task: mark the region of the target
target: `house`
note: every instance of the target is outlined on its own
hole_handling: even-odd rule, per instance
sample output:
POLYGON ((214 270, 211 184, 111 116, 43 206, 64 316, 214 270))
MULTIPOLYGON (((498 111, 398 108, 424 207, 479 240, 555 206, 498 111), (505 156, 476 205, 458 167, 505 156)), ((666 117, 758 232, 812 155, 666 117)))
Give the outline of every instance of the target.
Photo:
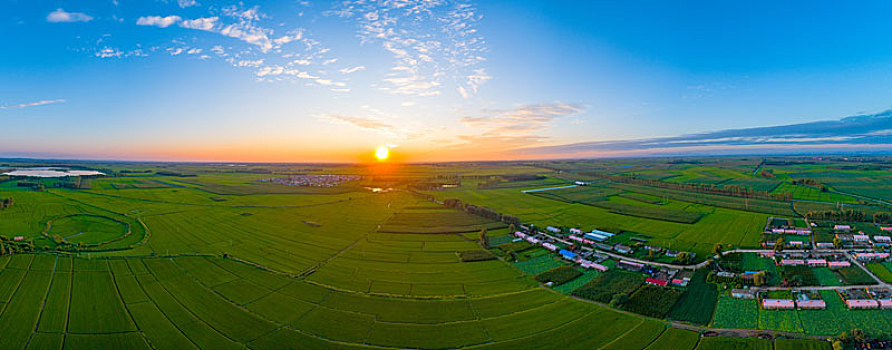
POLYGON ((575 253, 568 250, 562 249, 559 252, 562 256, 564 258, 571 261, 575 261, 578 256, 579 255, 575 253))
POLYGON ((543 247, 551 251, 557 251, 559 248, 553 244, 549 243, 543 243, 542 246, 543 247))
POLYGON ((733 289, 731 292, 732 297, 740 299, 751 299, 751 300, 756 298, 756 292, 752 290, 746 289, 733 289))
POLYGON ((689 281, 690 280, 683 279, 679 279, 675 278, 677 279, 672 279, 671 282, 674 285, 682 286, 683 287, 688 285, 689 281))
POLYGON ((820 243, 816 243, 817 248, 831 249, 835 247, 834 246, 833 243, 825 242, 818 242, 820 243))
POLYGON ((528 237, 527 235, 522 232, 518 231, 513 234, 516 236, 516 237, 524 239, 528 237))
POLYGON ((666 286, 668 283, 668 281, 660 279, 652 278, 647 278, 645 281, 645 283, 658 286, 666 286))
POLYGON ((553 233, 561 233, 561 230, 562 229, 551 226, 549 226, 545 229, 553 233))
POLYGON ((612 251, 613 250, 613 246, 607 244, 599 243, 594 243, 594 246, 599 249, 608 251, 612 251))
POLYGON ((804 244, 804 242, 800 241, 791 241, 790 240, 789 245, 794 246, 803 246, 804 244))
POLYGON ((805 261, 808 265, 813 267, 820 266, 827 266, 827 261, 824 259, 809 259, 805 261))
POLYGON ((881 308, 884 309, 892 309, 892 299, 882 299, 878 301, 881 308))
POLYGON ((526 237, 525 240, 531 244, 538 244, 541 242, 540 240, 530 236, 526 237))
POLYGON ((858 235, 853 235, 853 240, 856 242, 869 242, 870 240, 869 236, 868 235, 860 234, 856 234, 858 235))
POLYGON ((875 242, 888 243, 892 243, 892 237, 888 236, 874 236, 873 238, 875 242))
POLYGON ((620 260, 617 264, 617 267, 636 272, 640 271, 644 266, 643 264, 633 262, 624 260, 620 260))
POLYGON ((849 225, 834 225, 834 228, 832 228, 836 231, 847 231, 845 232, 851 231, 851 226, 849 225))
POLYGON ((883 231, 892 231, 892 227, 888 226, 882 226, 879 228, 883 231))
POLYGON ((575 228, 572 228, 569 230, 571 234, 583 234, 583 231, 579 229, 575 228))
POLYGON ((632 241, 644 243, 648 241, 647 240, 643 238, 637 237, 631 237, 630 240, 632 241))
POLYGON ((24 241, 24 236, 14 236, 13 239, 14 241, 19 242, 24 241))
POLYGON ((578 186, 587 186, 588 184, 587 182, 583 181, 575 181, 574 184, 578 186))
POLYGON ((783 299, 763 299, 762 304, 763 309, 795 309, 795 304, 793 300, 783 299))
POLYGON ((847 306, 851 309, 874 309, 879 307, 879 303, 875 300, 863 299, 854 299, 852 300, 846 300, 847 306))
POLYGON ((629 254, 632 252, 632 248, 631 247, 620 244, 616 244, 613 248, 616 252, 624 254, 629 254))
POLYGON ((804 265, 805 261, 801 259, 782 259, 780 265, 787 266, 795 266, 804 265))
POLYGON ((668 250, 665 255, 669 257, 677 257, 680 252, 676 250, 668 250))
POLYGON ((821 300, 800 300, 796 302, 798 308, 801 309, 825 309, 826 305, 825 301, 821 300))
POLYGON ((828 267, 831 268, 839 268, 848 267, 852 264, 848 261, 830 261, 832 262, 828 262, 828 267))
POLYGON ((583 238, 573 235, 569 236, 568 238, 571 240, 580 242, 584 242, 585 240, 583 238))
POLYGON ((657 253, 661 252, 663 249, 662 247, 656 246, 645 245, 644 247, 643 245, 643 249, 657 253))
POLYGON ((836 238, 842 241, 853 241, 854 239, 854 235, 850 234, 836 234, 835 237, 836 238))
POLYGON ((605 266, 589 261, 585 260, 581 260, 580 263, 582 267, 587 269, 590 268, 600 271, 604 272, 608 270, 609 269, 605 266))
POLYGON ((888 253, 853 253, 854 257, 859 260, 869 261, 872 260, 879 260, 889 258, 890 254, 888 253))

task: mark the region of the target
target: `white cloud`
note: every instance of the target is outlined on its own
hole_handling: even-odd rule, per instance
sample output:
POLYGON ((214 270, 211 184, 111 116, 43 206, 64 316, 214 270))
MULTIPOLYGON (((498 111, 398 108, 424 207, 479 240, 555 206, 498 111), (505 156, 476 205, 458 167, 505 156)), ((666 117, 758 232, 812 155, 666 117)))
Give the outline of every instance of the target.
POLYGON ((122 56, 124 54, 120 50, 113 48, 108 47, 104 47, 104 48, 100 50, 95 53, 95 56, 101 58, 118 58, 122 56))
POLYGON ((0 110, 14 109, 18 109, 30 107, 39 106, 57 103, 67 102, 63 99, 56 99, 54 100, 44 100, 33 102, 27 103, 23 103, 12 105, 0 105, 0 110))
POLYGON ((581 105, 556 102, 554 103, 547 103, 524 105, 511 109, 499 109, 483 110, 483 116, 461 118, 461 123, 475 130, 483 131, 481 136, 492 137, 505 137, 528 136, 537 131, 547 128, 554 119, 577 115, 585 111, 581 105))
POLYGON ((185 8, 199 5, 196 0, 177 0, 177 4, 182 8, 185 8))
POLYGON ((49 13, 46 18, 47 22, 57 23, 80 22, 87 22, 92 21, 93 17, 81 12, 67 12, 61 8, 54 11, 49 13))
POLYGON ((168 48, 167 50, 171 56, 175 56, 180 54, 184 52, 186 50, 182 48, 168 48))
POLYGON ((203 50, 199 48, 190 48, 186 53, 191 55, 200 54, 203 50))
POLYGON ((185 28, 201 30, 207 31, 211 31, 215 27, 219 17, 213 16, 215 17, 200 18, 188 20, 183 20, 180 24, 181 27, 185 28))
POLYGON ((181 21, 181 17, 173 15, 164 17, 158 16, 151 16, 139 17, 136 23, 137 25, 152 26, 156 26, 161 28, 165 28, 181 21))
POLYGON ((366 68, 363 66, 354 66, 356 67, 352 67, 340 69, 340 72, 343 74, 350 74, 359 71, 363 70, 366 68))
POLYGON ((241 60, 236 63, 236 66, 241 67, 258 67, 262 65, 264 61, 263 59, 259 59, 257 60, 241 60))

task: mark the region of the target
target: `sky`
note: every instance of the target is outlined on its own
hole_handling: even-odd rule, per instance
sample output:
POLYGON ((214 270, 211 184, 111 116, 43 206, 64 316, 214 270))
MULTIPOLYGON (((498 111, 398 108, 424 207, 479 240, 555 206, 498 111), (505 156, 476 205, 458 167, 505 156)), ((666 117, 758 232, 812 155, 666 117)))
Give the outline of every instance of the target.
POLYGON ((0 131, 0 157, 259 162, 352 162, 369 160, 377 147, 388 146, 394 159, 414 162, 604 157, 675 154, 892 151, 892 50, 891 1, 866 1, 853 6, 827 1, 534 1, 366 0, 320 1, 95 0, 87 1, 0 0, 0 131))

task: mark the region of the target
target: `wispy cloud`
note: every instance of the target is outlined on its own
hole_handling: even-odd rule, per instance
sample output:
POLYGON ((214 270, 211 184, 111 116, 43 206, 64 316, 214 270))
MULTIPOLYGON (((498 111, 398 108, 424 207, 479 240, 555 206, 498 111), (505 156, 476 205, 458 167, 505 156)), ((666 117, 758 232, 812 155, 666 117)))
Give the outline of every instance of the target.
POLYGON ((181 8, 185 8, 199 5, 197 1, 195 0, 177 0, 177 3, 181 8))
POLYGON ((511 109, 493 109, 483 110, 481 116, 468 116, 461 119, 461 123, 475 130, 482 130, 482 136, 525 136, 546 128, 556 119, 580 114, 585 110, 581 105, 557 102, 553 103, 530 104, 511 109))
POLYGON ((477 92, 478 86, 490 78, 479 65, 484 61, 485 41, 476 30, 476 24, 481 17, 472 5, 463 0, 422 0, 376 1, 355 0, 342 2, 330 13, 354 21, 358 27, 358 35, 363 43, 377 43, 394 58, 394 62, 391 70, 380 89, 395 94, 421 96, 439 96, 446 82, 452 80, 463 97, 477 92))
POLYGON ((840 145, 871 145, 892 144, 892 120, 892 110, 875 114, 854 116, 832 121, 823 121, 786 125, 725 130, 680 136, 644 139, 609 141, 599 141, 520 149, 517 153, 531 155, 564 155, 568 156, 604 153, 619 154, 639 154, 643 152, 666 152, 701 149, 719 153, 743 147, 754 147, 783 149, 825 145, 829 146, 840 145))
POLYGON ((350 74, 355 72, 360 71, 365 69, 365 66, 356 66, 352 67, 349 67, 340 69, 340 72, 343 74, 350 74))
POLYGON ((58 23, 83 22, 87 22, 92 21, 93 17, 81 12, 68 12, 62 9, 63 8, 59 8, 54 11, 49 13, 46 18, 47 22, 58 23))
POLYGON ((170 16, 163 17, 159 16, 151 16, 139 17, 136 23, 137 25, 150 26, 156 26, 161 28, 165 28, 169 26, 178 23, 183 19, 181 17, 174 15, 170 16))
POLYGON ((55 99, 53 100, 44 100, 33 102, 16 104, 14 105, 0 105, 0 110, 17 109, 46 105, 51 104, 62 103, 66 101, 63 99, 55 99))

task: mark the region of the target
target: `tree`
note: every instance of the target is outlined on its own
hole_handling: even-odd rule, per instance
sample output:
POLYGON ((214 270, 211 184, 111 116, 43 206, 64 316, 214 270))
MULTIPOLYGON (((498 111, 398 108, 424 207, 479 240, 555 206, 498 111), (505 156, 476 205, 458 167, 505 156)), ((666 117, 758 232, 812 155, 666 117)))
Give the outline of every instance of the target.
POLYGON ((720 243, 717 243, 714 245, 713 252, 715 255, 720 257, 722 253, 723 247, 724 246, 720 243))
POLYGON ((624 304, 628 301, 628 295, 625 293, 618 293, 612 297, 609 303, 609 306, 616 308, 617 308, 624 304))
POLYGON ((680 252, 675 258, 676 263, 682 264, 686 264, 688 262, 689 258, 689 254, 686 252, 680 252))
POLYGON ((488 247, 489 247, 488 241, 487 232, 486 228, 482 228, 479 234, 479 238, 480 244, 482 244, 485 248, 488 247))
POLYGON ((834 238, 833 240, 833 244, 835 248, 840 248, 842 245, 842 241, 838 238, 834 238))
POLYGON ((510 250, 507 252, 508 258, 508 260, 512 262, 517 262, 516 252, 514 250, 510 250))
POLYGON ((516 232, 516 227, 514 223, 511 223, 509 226, 509 233, 510 233, 514 234, 512 233, 516 232))
POLYGON ((775 252, 779 252, 783 251, 784 246, 784 242, 783 238, 778 238, 774 247, 774 250, 775 252))
POLYGON ((859 342, 863 342, 868 340, 866 333, 861 329, 856 329, 858 328, 851 330, 852 338, 855 340, 859 342))
POLYGON ((766 271, 761 271, 753 275, 753 277, 754 285, 759 286, 763 286, 766 282, 766 271))
POLYGON ((844 343, 841 341, 837 340, 832 342, 832 349, 835 350, 844 350, 844 343))
POLYGON ((5 245, 3 241, 0 241, 0 255, 6 255, 7 253, 7 251, 5 245))

